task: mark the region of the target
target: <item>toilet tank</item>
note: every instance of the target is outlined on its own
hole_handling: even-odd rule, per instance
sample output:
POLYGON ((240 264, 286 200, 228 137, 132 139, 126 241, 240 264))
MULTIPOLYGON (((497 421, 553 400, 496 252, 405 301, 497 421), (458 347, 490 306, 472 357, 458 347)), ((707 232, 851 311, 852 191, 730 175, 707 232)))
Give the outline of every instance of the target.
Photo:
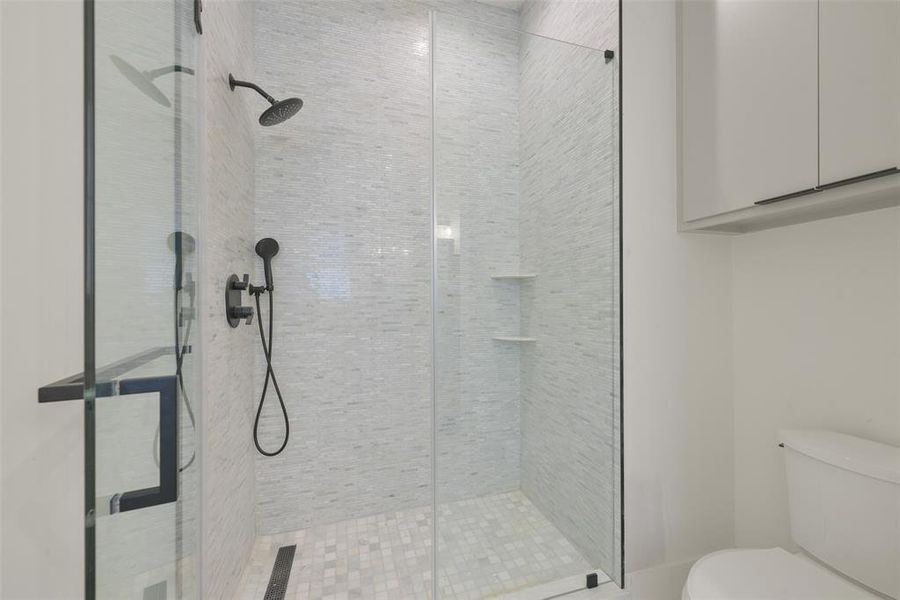
POLYGON ((894 598, 900 597, 900 448, 834 432, 814 430, 788 430, 779 433, 784 449, 792 539, 804 550, 832 568, 879 592, 894 598))

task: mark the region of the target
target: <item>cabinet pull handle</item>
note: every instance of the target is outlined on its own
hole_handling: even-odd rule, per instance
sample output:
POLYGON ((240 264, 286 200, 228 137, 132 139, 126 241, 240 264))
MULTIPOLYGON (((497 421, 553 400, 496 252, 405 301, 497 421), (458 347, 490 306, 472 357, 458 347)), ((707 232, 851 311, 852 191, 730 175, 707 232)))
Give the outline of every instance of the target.
POLYGON ((894 167, 842 180, 818 186, 818 190, 827 190, 868 180, 896 174, 900 173, 900 169, 894 167))
POLYGON ((765 205, 770 204, 817 193, 822 190, 816 188, 811 188, 803 190, 758 201, 753 204, 757 205, 765 205))
POLYGON ((869 180, 891 175, 900 174, 900 168, 895 167, 825 184, 812 188, 770 198, 758 201, 753 204, 757 205, 766 205, 808 195, 836 188, 854 184, 869 180))

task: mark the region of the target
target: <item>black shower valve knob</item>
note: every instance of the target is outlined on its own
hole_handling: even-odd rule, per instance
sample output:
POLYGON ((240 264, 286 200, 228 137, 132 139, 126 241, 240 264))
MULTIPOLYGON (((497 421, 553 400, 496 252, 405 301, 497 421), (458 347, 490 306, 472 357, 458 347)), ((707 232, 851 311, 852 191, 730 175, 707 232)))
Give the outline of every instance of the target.
POLYGON ((238 320, 245 319, 245 323, 249 325, 252 321, 254 313, 254 309, 249 306, 239 306, 231 308, 231 317, 238 320))
POLYGON ((249 274, 244 274, 242 280, 236 279, 231 283, 233 289, 242 291, 246 290, 250 287, 249 278, 249 274))
POLYGON ((244 274, 242 279, 235 274, 231 274, 226 281, 225 298, 225 312, 229 325, 233 328, 237 328, 243 318, 246 324, 251 324, 254 310, 251 306, 244 306, 242 302, 243 298, 243 292, 251 287, 249 281, 249 274, 244 274))

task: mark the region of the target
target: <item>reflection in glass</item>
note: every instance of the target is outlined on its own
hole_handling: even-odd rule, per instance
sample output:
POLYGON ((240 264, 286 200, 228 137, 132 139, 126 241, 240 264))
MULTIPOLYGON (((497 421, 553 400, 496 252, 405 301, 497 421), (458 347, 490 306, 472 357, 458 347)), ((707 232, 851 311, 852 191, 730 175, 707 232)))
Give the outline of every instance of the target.
POLYGON ((174 0, 166 2, 96 2, 94 6, 95 200, 95 360, 99 382, 106 366, 133 359, 128 370, 116 376, 118 394, 97 398, 93 416, 95 428, 94 463, 85 465, 96 491, 95 552, 87 559, 94 572, 98 598, 129 598, 148 593, 187 598, 196 596, 197 520, 199 471, 196 442, 198 389, 195 357, 198 350, 197 309, 197 83, 194 73, 192 1, 174 0), (151 391, 136 394, 143 384, 151 391))

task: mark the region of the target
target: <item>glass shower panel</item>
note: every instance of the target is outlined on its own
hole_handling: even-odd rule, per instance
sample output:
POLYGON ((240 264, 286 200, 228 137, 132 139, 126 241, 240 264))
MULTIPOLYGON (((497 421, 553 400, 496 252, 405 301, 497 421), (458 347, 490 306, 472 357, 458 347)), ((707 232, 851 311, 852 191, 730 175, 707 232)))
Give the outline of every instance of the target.
POLYGON ((433 16, 433 68, 435 268, 435 376, 437 591, 440 598, 487 597, 531 588, 544 597, 580 588, 613 578, 621 583, 620 382, 619 325, 618 74, 615 57, 596 50, 435 12, 433 16))
POLYGON ((196 408, 199 398, 195 301, 197 276, 197 82, 194 76, 196 35, 193 22, 193 3, 187 0, 131 2, 110 0, 85 3, 94 18, 86 20, 86 41, 93 50, 93 88, 87 87, 87 102, 94 101, 94 144, 86 150, 94 160, 93 231, 93 295, 87 295, 95 315, 93 331, 85 332, 94 345, 85 352, 94 365, 96 400, 86 402, 86 485, 93 490, 94 512, 87 519, 87 596, 101 598, 196 598, 197 582, 199 462, 197 455, 196 408))

